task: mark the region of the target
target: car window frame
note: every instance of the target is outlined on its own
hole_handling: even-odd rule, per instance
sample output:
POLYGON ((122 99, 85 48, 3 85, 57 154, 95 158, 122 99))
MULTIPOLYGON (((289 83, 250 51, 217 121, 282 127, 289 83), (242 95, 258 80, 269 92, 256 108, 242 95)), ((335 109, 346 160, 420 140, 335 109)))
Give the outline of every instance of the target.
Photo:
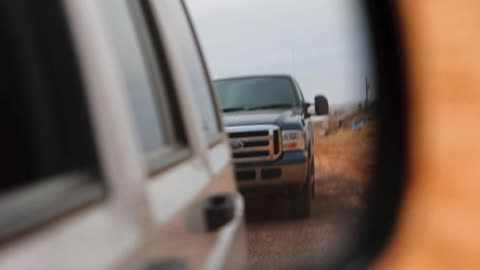
POLYGON ((210 97, 215 108, 215 115, 217 124, 218 132, 216 137, 209 139, 209 148, 211 149, 222 142, 224 129, 222 118, 222 114, 220 110, 220 105, 215 92, 215 87, 207 64, 204 52, 202 49, 201 45, 195 26, 193 22, 192 16, 184 0, 181 0, 182 5, 185 13, 186 18, 190 27, 190 30, 192 35, 199 55, 200 61, 203 67, 204 73, 206 77, 209 88, 210 97))
MULTIPOLYGON (((149 21, 148 15, 142 6, 142 0, 126 2, 132 26, 135 32, 134 40, 138 43, 143 64, 145 68, 149 82, 152 87, 152 94, 155 98, 155 110, 160 121, 162 121, 163 129, 166 139, 165 144, 147 153, 140 151, 147 168, 147 172, 150 177, 157 175, 177 164, 192 157, 192 149, 186 137, 184 122, 180 116, 180 105, 174 90, 170 91, 171 87, 171 80, 163 49, 158 43, 158 33, 155 28, 149 21)), ((136 126, 134 126, 135 132, 139 132, 136 126)), ((131 110, 132 117, 135 113, 131 110)), ((133 116, 131 121, 136 121, 133 116)))
MULTIPOLYGON (((208 149, 212 149, 223 141, 225 137, 222 119, 217 98, 213 89, 214 86, 205 60, 204 54, 202 50, 187 6, 183 0, 179 0, 181 7, 188 30, 194 42, 193 46, 196 51, 202 71, 202 76, 204 77, 210 100, 212 104, 214 113, 216 133, 214 136, 207 136, 208 149)), ((164 53, 168 53, 166 48, 170 46, 169 42, 162 37, 163 31, 161 28, 161 23, 158 22, 154 10, 156 4, 149 0, 140 0, 138 1, 141 5, 145 16, 149 18, 149 27, 153 33, 154 39, 156 38, 157 50, 161 50, 164 53)), ((171 62, 178 60, 173 60, 169 57, 165 57, 164 67, 163 71, 167 73, 171 80, 172 89, 178 92, 179 85, 175 70, 171 68, 171 62)))

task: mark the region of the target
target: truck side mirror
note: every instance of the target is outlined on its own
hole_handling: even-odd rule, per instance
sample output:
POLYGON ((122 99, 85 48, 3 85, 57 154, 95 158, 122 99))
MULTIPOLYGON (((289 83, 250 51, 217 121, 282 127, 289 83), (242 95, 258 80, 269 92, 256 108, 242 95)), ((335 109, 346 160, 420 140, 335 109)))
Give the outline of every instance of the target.
POLYGON ((310 102, 305 102, 303 106, 303 110, 306 118, 307 116, 307 118, 310 117, 312 115, 309 110, 312 105, 310 102))
POLYGON ((319 95, 315 97, 315 111, 316 115, 322 116, 323 115, 328 115, 329 113, 329 106, 328 101, 326 97, 322 95, 319 95))

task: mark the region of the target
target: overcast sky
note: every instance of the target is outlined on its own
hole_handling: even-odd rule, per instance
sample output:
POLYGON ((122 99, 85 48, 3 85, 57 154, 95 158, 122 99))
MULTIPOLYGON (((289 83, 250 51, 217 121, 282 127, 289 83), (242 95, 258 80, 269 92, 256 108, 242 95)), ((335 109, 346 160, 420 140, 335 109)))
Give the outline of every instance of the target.
POLYGON ((369 34, 366 28, 364 15, 358 0, 186 0, 203 48, 211 74, 215 78, 220 78, 243 75, 279 73, 295 75, 307 99, 311 101, 316 94, 325 94, 332 104, 350 103, 365 100, 365 76, 369 77, 373 86, 373 69, 370 62, 371 55, 369 42, 369 34))

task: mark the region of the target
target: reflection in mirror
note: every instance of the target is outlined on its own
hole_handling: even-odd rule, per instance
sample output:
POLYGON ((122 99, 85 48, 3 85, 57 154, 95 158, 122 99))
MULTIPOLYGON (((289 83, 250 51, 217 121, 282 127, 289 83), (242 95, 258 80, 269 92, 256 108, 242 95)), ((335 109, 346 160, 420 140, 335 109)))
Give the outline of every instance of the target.
POLYGON ((250 269, 299 269, 303 267, 327 268, 333 258, 345 252, 355 239, 364 221, 362 217, 368 209, 366 192, 375 169, 376 121, 376 76, 369 30, 361 1, 347 0, 298 0, 294 1, 250 0, 235 1, 213 0, 189 0, 187 3, 212 75, 226 130, 230 137, 238 187, 247 202, 248 260, 250 269), (304 108, 309 102, 310 108, 304 108))
POLYGON ((315 111, 316 115, 320 116, 329 114, 329 106, 328 101, 326 97, 322 95, 317 95, 315 98, 315 111))

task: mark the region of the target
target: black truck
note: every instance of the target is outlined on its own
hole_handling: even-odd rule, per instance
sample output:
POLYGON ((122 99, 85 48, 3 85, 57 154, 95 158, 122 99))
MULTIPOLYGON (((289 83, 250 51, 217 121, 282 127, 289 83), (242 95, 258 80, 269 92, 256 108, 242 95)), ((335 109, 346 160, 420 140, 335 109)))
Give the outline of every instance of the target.
MULTIPOLYGON (((216 91, 223 114, 224 125, 230 139, 238 186, 241 192, 247 195, 251 193, 259 193, 286 192, 292 200, 293 214, 297 217, 309 217, 311 198, 314 193, 314 174, 313 135, 310 131, 308 118, 312 117, 308 109, 312 104, 306 102, 298 84, 292 76, 286 75, 262 75, 221 79, 215 81, 216 91)), ((323 96, 315 96, 315 115, 328 115, 329 109, 327 99, 323 96)))

